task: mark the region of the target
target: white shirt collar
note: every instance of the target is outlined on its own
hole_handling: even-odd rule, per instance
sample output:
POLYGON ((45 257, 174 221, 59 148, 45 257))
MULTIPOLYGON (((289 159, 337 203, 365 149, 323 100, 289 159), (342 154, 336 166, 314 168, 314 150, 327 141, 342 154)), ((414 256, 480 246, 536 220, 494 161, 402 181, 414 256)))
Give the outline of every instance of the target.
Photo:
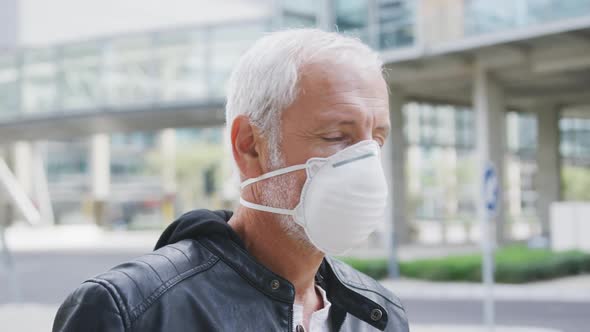
MULTIPOLYGON (((306 332, 320 332, 329 331, 329 324, 328 317, 329 311, 331 304, 327 298, 327 294, 320 286, 316 285, 316 288, 320 294, 322 298, 323 302, 323 308, 312 313, 310 319, 309 330, 306 332)), ((303 324, 303 305, 299 304, 293 304, 293 332, 297 326, 303 324)))

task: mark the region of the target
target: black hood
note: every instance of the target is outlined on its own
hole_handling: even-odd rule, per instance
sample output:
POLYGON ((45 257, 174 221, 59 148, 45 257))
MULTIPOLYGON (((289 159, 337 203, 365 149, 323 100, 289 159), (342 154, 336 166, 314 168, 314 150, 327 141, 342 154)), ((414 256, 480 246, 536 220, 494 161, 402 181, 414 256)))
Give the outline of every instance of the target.
POLYGON ((220 235, 231 239, 242 247, 244 247, 242 240, 239 237, 227 223, 233 214, 231 211, 223 210, 212 211, 204 209, 199 210, 195 210, 185 213, 166 228, 158 240, 154 250, 156 250, 164 246, 178 242, 185 239, 195 239, 202 236, 220 235))

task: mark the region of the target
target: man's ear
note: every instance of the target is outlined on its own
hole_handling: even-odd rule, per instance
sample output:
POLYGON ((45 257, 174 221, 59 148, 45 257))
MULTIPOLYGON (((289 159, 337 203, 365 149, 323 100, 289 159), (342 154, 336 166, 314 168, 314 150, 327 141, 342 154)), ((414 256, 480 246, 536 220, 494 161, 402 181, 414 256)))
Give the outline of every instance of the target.
POLYGON ((248 117, 244 115, 238 115, 233 121, 231 127, 231 143, 233 156, 242 176, 246 178, 251 178, 259 176, 262 172, 260 161, 259 147, 258 144, 260 144, 256 129, 251 123, 248 117))

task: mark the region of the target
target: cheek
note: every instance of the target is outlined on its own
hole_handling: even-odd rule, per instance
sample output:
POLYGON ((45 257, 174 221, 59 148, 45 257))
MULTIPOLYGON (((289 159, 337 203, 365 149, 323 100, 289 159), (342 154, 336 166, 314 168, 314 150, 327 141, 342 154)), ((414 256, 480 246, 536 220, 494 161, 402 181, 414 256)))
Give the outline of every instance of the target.
POLYGON ((307 178, 306 172, 304 169, 296 174, 295 175, 298 188, 302 187, 305 182, 307 178))
POLYGON ((301 194, 301 190, 303 189, 303 186, 307 178, 305 169, 295 174, 294 175, 293 183, 293 187, 291 190, 296 194, 294 195, 297 200, 296 202, 298 202, 298 200, 301 194))
POLYGON ((306 180, 306 176, 305 171, 301 171, 291 175, 288 182, 283 184, 289 187, 287 188, 282 188, 288 193, 285 198, 287 206, 292 209, 296 207, 300 200, 301 195, 301 191, 306 180))

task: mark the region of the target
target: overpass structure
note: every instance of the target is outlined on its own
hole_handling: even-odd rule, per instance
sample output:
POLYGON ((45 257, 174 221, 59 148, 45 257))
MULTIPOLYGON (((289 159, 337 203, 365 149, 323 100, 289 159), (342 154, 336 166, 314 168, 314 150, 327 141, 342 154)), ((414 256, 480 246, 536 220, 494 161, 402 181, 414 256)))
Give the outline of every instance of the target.
MULTIPOLYGON (((383 52, 393 92, 391 96, 392 118, 401 122, 401 107, 405 100, 415 100, 438 104, 445 104, 470 107, 474 110, 478 172, 481 175, 486 164, 491 162, 498 168, 500 181, 506 182, 504 167, 507 146, 506 137, 506 112, 511 111, 536 114, 537 124, 537 175, 535 179, 537 192, 537 210, 542 234, 549 236, 550 204, 561 199, 560 146, 559 117, 573 111, 579 117, 590 117, 590 1, 522 1, 483 1, 420 1, 419 30, 416 41, 411 47, 383 52)), ((494 222, 497 241, 504 241, 507 237, 505 209, 501 209, 494 222)), ((399 146, 393 161, 397 166, 392 179, 403 179, 403 147, 399 146)), ((396 200, 393 210, 402 210, 403 201, 396 200)), ((485 214, 483 204, 477 204, 479 216, 485 214)), ((482 196, 483 188, 479 188, 477 196, 482 196)), ((393 140, 403 140, 399 133, 393 140)), ((398 227, 403 235, 404 229, 401 223, 398 227)), ((584 144, 590 144, 587 137, 584 144)))
POLYGON ((23 49, 0 55, 0 144, 22 140, 34 140, 86 136, 96 133, 127 132, 175 127, 210 126, 223 124, 224 84, 234 62, 249 44, 269 28, 269 21, 247 21, 217 25, 196 26, 163 31, 155 31, 59 45, 38 49, 23 49))
MULTIPOLYGON (((76 42, 39 48, 21 48, 11 52, 0 53, 0 145, 6 146, 5 157, 12 161, 13 176, 22 186, 21 191, 27 193, 38 206, 52 207, 48 190, 38 190, 39 183, 48 181, 44 166, 35 165, 43 160, 37 142, 47 140, 65 140, 89 137, 91 175, 88 187, 94 200, 95 219, 99 222, 103 217, 104 204, 111 194, 111 171, 110 134, 158 131, 160 144, 170 162, 164 165, 162 184, 165 195, 173 195, 175 190, 174 158, 175 136, 172 128, 221 127, 225 121, 224 106, 224 84, 234 62, 253 40, 269 29, 270 20, 255 20, 213 25, 200 25, 161 31, 153 31, 108 37, 98 40, 76 42)), ((53 220, 51 209, 45 209, 42 220, 53 220)), ((7 195, 16 202, 14 195, 7 195)))
MULTIPOLYGON (((105 38, 96 40, 0 53, 0 144, 13 146, 14 174, 25 187, 32 187, 26 163, 35 154, 33 141, 91 136, 91 188, 97 203, 109 197, 109 133, 161 130, 160 139, 163 150, 174 149, 174 134, 167 128, 219 126, 223 124, 224 84, 233 65, 243 51, 265 31, 288 26, 315 26, 358 36, 382 53, 390 86, 390 103, 393 128, 386 154, 392 189, 391 213, 397 241, 406 243, 410 239, 407 213, 406 148, 402 108, 409 102, 450 105, 474 109, 479 167, 490 160, 497 166, 502 177, 506 144, 506 111, 536 113, 538 128, 538 213, 544 233, 548 232, 550 203, 560 200, 560 151, 559 119, 564 113, 586 118, 590 113, 590 0, 505 0, 492 2, 485 0, 385 0, 345 1, 323 0, 316 3, 296 4, 289 1, 274 1, 274 16, 260 20, 188 27, 105 38)), ((497 240, 506 238, 505 216, 501 213, 496 219, 497 240)), ((165 186, 174 190, 174 175, 169 169, 165 186)))

